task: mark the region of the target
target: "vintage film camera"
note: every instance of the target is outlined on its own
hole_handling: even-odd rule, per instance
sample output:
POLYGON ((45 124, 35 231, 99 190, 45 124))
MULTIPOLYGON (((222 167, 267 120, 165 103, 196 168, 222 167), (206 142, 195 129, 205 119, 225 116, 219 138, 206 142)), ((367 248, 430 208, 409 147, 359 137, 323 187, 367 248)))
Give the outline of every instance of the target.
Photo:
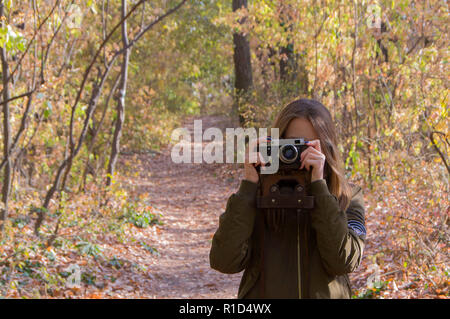
POLYGON ((308 196, 307 191, 307 187, 310 183, 311 179, 311 172, 305 168, 299 169, 301 165, 300 155, 308 147, 304 138, 295 138, 291 139, 279 139, 277 149, 274 149, 269 140, 267 143, 260 143, 257 147, 257 152, 260 150, 267 167, 274 159, 274 157, 278 157, 279 163, 279 168, 277 172, 272 174, 261 174, 259 169, 257 169, 259 174, 259 184, 257 196, 257 207, 266 209, 275 208, 313 208, 314 202, 313 196, 308 196), (266 148, 264 152, 262 148, 266 148))
POLYGON ((279 170, 297 170, 301 167, 300 157, 301 153, 308 147, 306 143, 309 142, 305 139, 301 138, 297 138, 295 139, 279 139, 278 151, 276 150, 272 150, 271 142, 261 143, 257 146, 257 151, 259 151, 263 148, 266 148, 267 152, 261 152, 267 154, 267 158, 264 158, 266 162, 272 162, 274 156, 279 156, 279 170))

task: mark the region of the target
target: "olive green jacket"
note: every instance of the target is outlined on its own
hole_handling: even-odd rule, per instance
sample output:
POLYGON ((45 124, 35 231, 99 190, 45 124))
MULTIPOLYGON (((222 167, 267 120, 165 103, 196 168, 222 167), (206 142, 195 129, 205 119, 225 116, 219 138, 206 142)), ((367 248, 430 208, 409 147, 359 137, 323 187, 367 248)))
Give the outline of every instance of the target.
POLYGON ((237 273, 245 270, 239 287, 238 298, 350 298, 352 292, 347 274, 355 270, 361 262, 366 232, 365 227, 365 213, 362 189, 358 186, 352 185, 353 195, 349 206, 345 213, 339 207, 337 198, 330 193, 325 179, 315 181, 308 185, 308 194, 314 197, 314 208, 301 212, 297 221, 310 227, 299 227, 297 223, 288 223, 286 229, 280 237, 266 235, 266 240, 261 240, 261 233, 267 233, 267 229, 260 228, 263 218, 260 210, 256 208, 257 184, 246 180, 242 181, 238 191, 228 199, 225 212, 220 215, 218 228, 213 237, 210 253, 210 265, 214 269, 227 274, 237 273))

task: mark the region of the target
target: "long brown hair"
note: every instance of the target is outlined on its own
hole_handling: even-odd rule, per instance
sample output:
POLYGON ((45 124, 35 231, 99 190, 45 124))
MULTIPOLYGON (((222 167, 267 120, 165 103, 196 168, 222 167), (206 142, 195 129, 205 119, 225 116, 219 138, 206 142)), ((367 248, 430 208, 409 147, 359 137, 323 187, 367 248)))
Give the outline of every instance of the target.
POLYGON ((305 99, 301 98, 293 101, 284 107, 275 120, 273 127, 278 128, 280 137, 283 138, 289 124, 295 118, 304 118, 309 120, 319 137, 322 151, 326 158, 324 170, 325 177, 330 193, 336 196, 339 202, 340 208, 344 211, 348 208, 351 198, 351 189, 345 177, 344 173, 343 160, 337 147, 337 139, 335 127, 332 117, 329 111, 324 105, 317 101, 312 99, 305 99))

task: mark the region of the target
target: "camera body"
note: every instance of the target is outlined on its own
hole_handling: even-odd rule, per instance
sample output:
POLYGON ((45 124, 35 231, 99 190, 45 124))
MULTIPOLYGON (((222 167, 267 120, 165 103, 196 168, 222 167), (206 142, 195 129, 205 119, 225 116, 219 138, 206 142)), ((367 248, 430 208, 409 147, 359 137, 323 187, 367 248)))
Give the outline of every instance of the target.
MULTIPOLYGON (((305 168, 299 169, 302 163, 300 159, 300 154, 308 147, 306 138, 294 138, 290 139, 278 139, 278 146, 271 145, 270 141, 259 143, 257 150, 262 156, 266 167, 270 165, 277 156, 279 167, 277 173, 267 174, 260 174, 257 198, 257 207, 265 209, 291 208, 300 209, 310 209, 314 207, 314 198, 308 195, 306 190, 311 180, 311 172, 305 168)), ((256 170, 260 173, 259 165, 256 170)))
MULTIPOLYGON (((265 148, 265 151, 261 153, 268 167, 273 160, 273 157, 277 156, 279 160, 279 171, 299 170, 301 163, 300 156, 303 151, 307 149, 308 145, 305 143, 309 142, 303 138, 294 138, 290 139, 279 139, 277 149, 268 142, 259 143, 257 151, 261 151, 262 148, 265 148)), ((306 168, 301 169, 306 171, 306 168)))

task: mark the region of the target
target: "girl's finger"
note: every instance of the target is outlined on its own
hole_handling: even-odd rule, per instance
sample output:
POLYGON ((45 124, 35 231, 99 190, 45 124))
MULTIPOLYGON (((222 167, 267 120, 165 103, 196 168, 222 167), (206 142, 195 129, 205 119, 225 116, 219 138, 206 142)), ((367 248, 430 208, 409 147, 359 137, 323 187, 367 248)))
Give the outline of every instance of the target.
POLYGON ((314 154, 319 155, 319 156, 323 154, 324 153, 322 153, 316 149, 312 147, 309 147, 303 151, 300 156, 301 161, 306 155, 310 153, 314 154))
POLYGON ((300 169, 304 168, 307 163, 308 165, 308 161, 311 155, 310 154, 312 153, 307 153, 303 158, 301 161, 302 163, 300 169))
MULTIPOLYGON (((320 164, 320 163, 323 158, 321 155, 312 153, 307 153, 309 154, 306 154, 302 161, 302 165, 301 165, 300 169, 307 164, 312 164, 310 163, 318 161, 317 162, 316 164, 320 164)), ((314 164, 313 166, 315 166, 314 164)))
POLYGON ((258 153, 258 157, 259 163, 262 165, 260 166, 265 166, 266 162, 261 153, 259 151, 258 153))
POLYGON ((303 151, 300 155, 300 160, 302 160, 309 154, 313 154, 317 156, 323 156, 323 153, 319 152, 317 149, 310 147, 307 148, 307 149, 303 151))
POLYGON ((312 146, 312 147, 320 152, 321 152, 321 148, 320 141, 319 139, 315 139, 315 140, 308 141, 307 144, 308 146, 312 146))
POLYGON ((307 153, 304 157, 302 161, 302 164, 300 168, 301 170, 304 166, 305 167, 306 164, 308 164, 308 160, 310 156, 311 153, 307 153))
POLYGON ((263 156, 262 157, 261 153, 258 152, 257 154, 257 158, 256 162, 254 166, 256 167, 260 165, 263 166, 265 166, 265 162, 263 156))
POLYGON ((248 162, 246 163, 250 163, 254 164, 255 167, 260 166, 258 165, 265 166, 266 162, 263 156, 260 152, 257 152, 256 155, 256 161, 254 162, 250 162, 250 160, 248 157, 248 162))
POLYGON ((310 159, 309 164, 310 169, 311 167, 315 168, 319 167, 320 163, 320 160, 311 160, 310 159))

